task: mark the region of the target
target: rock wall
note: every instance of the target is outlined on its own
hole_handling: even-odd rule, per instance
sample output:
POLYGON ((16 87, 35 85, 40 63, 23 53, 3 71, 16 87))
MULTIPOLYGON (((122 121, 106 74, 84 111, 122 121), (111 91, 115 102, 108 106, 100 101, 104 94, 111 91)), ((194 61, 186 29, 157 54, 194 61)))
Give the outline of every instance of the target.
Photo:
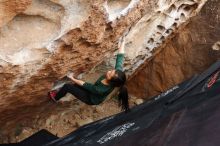
POLYGON ((209 67, 213 63, 218 59, 220 59, 219 44, 220 36, 220 32, 219 28, 220 24, 220 20, 219 18, 220 12, 217 7, 220 7, 220 1, 216 0, 209 0, 204 6, 199 14, 195 17, 191 18, 188 24, 176 31, 175 37, 166 41, 160 52, 142 66, 140 70, 131 79, 128 84, 130 93, 138 97, 146 98, 156 95, 189 78, 195 74, 203 71, 209 67))
POLYGON ((7 127, 13 128, 13 124, 36 115, 39 112, 50 110, 50 105, 46 96, 52 82, 66 73, 70 68, 74 71, 76 75, 85 75, 104 60, 108 61, 109 66, 112 66, 112 60, 119 38, 124 35, 126 38, 126 50, 125 69, 128 75, 132 75, 139 66, 156 53, 156 50, 183 24, 198 13, 207 0, 204 0, 126 0, 98 0, 94 1, 86 0, 13 0, 15 1, 2 0, 0 3, 0 92, 0 111, 2 128, 7 127))

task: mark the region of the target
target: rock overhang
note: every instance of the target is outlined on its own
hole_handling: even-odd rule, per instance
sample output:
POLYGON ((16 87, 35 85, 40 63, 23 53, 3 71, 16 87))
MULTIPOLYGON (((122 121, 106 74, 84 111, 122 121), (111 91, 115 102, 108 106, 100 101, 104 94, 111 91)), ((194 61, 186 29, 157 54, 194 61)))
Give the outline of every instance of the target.
MULTIPOLYGON (((14 119, 13 112, 19 107, 25 107, 45 102, 45 94, 49 89, 48 85, 57 78, 65 74, 71 67, 77 74, 86 73, 104 60, 109 60, 108 65, 112 67, 114 63, 111 59, 116 49, 117 43, 121 36, 125 35, 126 45, 125 69, 128 75, 132 75, 138 67, 153 55, 155 49, 161 46, 171 34, 175 32, 181 24, 185 23, 193 16, 197 14, 207 0, 186 0, 182 1, 174 0, 170 1, 164 0, 160 0, 156 1, 152 0, 147 1, 141 0, 120 0, 122 1, 110 0, 106 1, 72 0, 63 1, 59 0, 51 0, 45 1, 41 0, 23 1, 17 1, 9 6, 8 2, 5 8, 4 3, 0 3, 0 8, 4 7, 4 13, 0 17, 4 15, 4 22, 0 22, 0 71, 1 75, 0 80, 2 84, 0 88, 1 105, 0 114, 11 113, 7 120, 14 119), (20 9, 15 9, 14 4, 20 9), (12 13, 8 13, 7 8, 12 13), (13 106, 13 109, 8 107, 13 106)), ((6 119, 1 120, 6 122, 6 119)))

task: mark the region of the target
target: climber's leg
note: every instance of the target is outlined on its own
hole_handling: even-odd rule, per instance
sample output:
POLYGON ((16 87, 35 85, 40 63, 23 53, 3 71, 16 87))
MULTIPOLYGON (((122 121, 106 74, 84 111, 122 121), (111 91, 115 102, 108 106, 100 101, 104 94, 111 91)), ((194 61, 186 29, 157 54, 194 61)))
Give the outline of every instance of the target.
POLYGON ((65 84, 56 95, 55 98, 56 102, 57 101, 68 93, 71 93, 73 95, 78 99, 85 103, 90 105, 92 104, 90 99, 90 95, 89 97, 90 93, 88 91, 81 87, 75 84, 65 84))

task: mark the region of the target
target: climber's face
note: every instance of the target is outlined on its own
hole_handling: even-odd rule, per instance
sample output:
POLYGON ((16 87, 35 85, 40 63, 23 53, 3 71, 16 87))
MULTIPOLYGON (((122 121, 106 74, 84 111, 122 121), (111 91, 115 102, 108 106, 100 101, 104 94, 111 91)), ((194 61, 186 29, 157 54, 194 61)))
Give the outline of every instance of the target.
POLYGON ((110 70, 106 72, 106 78, 107 80, 111 80, 115 75, 116 74, 115 70, 110 70))

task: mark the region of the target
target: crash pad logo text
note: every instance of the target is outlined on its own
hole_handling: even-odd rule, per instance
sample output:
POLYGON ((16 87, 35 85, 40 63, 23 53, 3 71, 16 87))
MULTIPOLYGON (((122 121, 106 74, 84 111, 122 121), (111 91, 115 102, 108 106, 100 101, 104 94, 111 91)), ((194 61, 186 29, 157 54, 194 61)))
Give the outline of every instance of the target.
POLYGON ((124 124, 115 128, 115 129, 110 132, 109 132, 97 141, 98 143, 102 144, 116 137, 122 136, 127 130, 135 124, 136 123, 128 123, 124 124))

